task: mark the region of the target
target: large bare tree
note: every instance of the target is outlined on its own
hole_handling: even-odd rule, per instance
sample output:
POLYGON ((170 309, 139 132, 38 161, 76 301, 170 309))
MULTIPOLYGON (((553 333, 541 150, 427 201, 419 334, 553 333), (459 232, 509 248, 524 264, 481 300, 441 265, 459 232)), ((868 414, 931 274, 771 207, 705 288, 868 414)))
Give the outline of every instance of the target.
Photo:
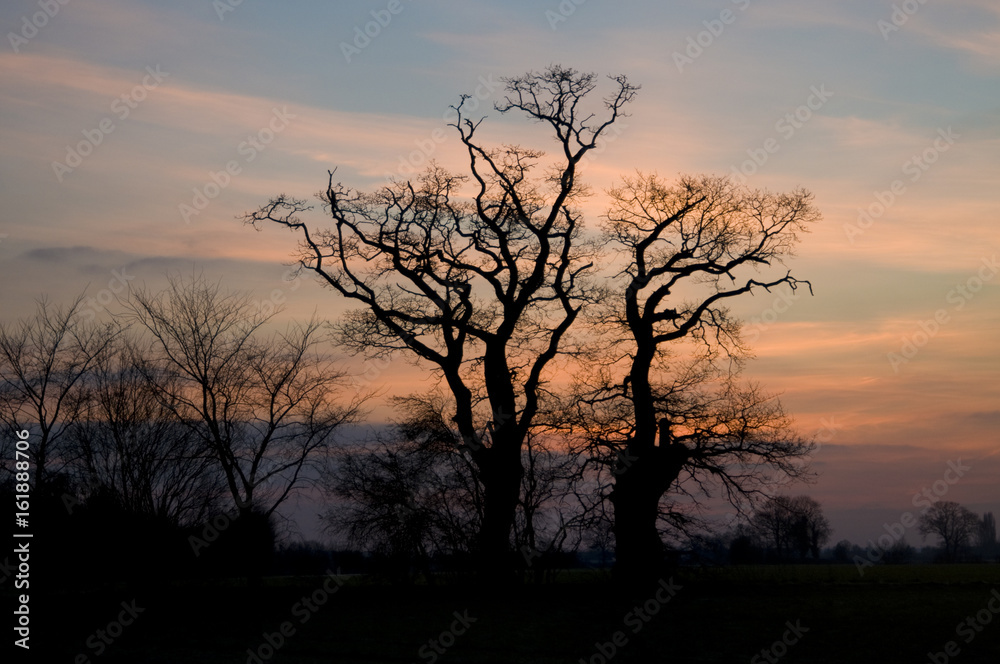
POLYGON ((590 293, 584 282, 591 251, 580 241, 581 215, 573 202, 584 193, 578 179, 580 164, 638 90, 623 75, 612 78, 613 88, 596 114, 588 109, 597 78, 554 65, 544 71, 504 80, 507 96, 494 107, 500 112, 520 111, 551 129, 557 145, 554 162, 540 168, 543 152, 513 145, 487 149, 476 136, 482 121, 467 117, 462 97, 454 126, 468 155, 468 175, 456 175, 434 165, 418 181, 394 182, 372 193, 362 193, 330 180, 321 198, 334 227, 322 230, 298 217, 312 206, 281 195, 245 218, 251 224, 271 223, 294 230, 302 239, 299 262, 334 290, 360 305, 339 328, 344 344, 377 355, 404 349, 437 370, 453 397, 453 421, 478 469, 484 488, 484 512, 479 544, 484 571, 506 566, 523 469, 521 451, 545 393, 546 371, 590 293))
POLYGON ((635 580, 655 575, 662 546, 657 527, 663 496, 669 491, 701 495, 716 485, 735 505, 773 490, 766 469, 778 469, 794 479, 804 472, 796 462, 810 447, 792 434, 779 402, 756 386, 736 380, 746 351, 739 336, 740 324, 725 307, 727 300, 773 289, 809 286, 786 270, 774 271, 793 250, 800 233, 819 217, 806 191, 779 194, 742 188, 724 177, 683 177, 673 186, 654 175, 637 174, 609 192, 611 200, 604 227, 608 244, 618 249, 621 270, 599 319, 607 334, 608 358, 586 383, 582 403, 588 421, 585 438, 614 452, 603 457, 615 461, 613 501, 618 569, 635 580))

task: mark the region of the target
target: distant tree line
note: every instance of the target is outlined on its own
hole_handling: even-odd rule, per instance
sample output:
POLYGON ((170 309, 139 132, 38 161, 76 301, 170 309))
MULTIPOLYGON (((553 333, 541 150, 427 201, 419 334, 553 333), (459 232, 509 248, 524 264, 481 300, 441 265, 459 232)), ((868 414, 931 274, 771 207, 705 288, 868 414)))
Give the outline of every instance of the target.
POLYGON ((991 512, 986 512, 981 517, 954 501, 940 501, 935 503, 920 516, 917 523, 917 531, 926 542, 929 535, 938 543, 938 547, 927 547, 918 555, 917 549, 908 543, 906 536, 893 537, 891 543, 887 546, 870 542, 868 547, 863 547, 846 540, 840 540, 832 550, 832 557, 838 562, 855 562, 859 560, 887 564, 905 564, 919 559, 929 562, 1000 562, 1000 543, 997 539, 995 518, 991 512))
POLYGON ((730 562, 737 563, 786 562, 812 560, 819 560, 821 551, 832 534, 832 530, 818 502, 807 496, 775 496, 765 502, 754 512, 746 525, 736 529, 730 547, 730 562))

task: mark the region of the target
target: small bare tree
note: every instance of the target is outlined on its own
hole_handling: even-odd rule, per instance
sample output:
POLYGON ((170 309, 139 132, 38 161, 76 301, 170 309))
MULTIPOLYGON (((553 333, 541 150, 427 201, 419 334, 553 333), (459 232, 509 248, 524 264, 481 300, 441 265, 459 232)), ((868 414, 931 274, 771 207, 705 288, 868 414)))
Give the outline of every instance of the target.
MULTIPOLYGON (((110 350, 97 358, 84 381, 83 416, 72 428, 70 436, 77 460, 74 466, 77 482, 89 494, 102 490, 110 492, 120 507, 128 513, 162 520, 175 526, 186 526, 205 522, 219 505, 224 487, 216 465, 192 430, 176 417, 179 403, 163 403, 178 388, 166 384, 152 385, 142 367, 151 354, 149 345, 137 346, 135 341, 121 336, 110 350)), ((175 380, 168 373, 158 375, 159 382, 175 380)))
POLYGON ((241 517, 255 512, 269 517, 305 479, 304 471, 328 445, 332 436, 342 427, 357 420, 367 395, 343 396, 339 391, 348 383, 348 375, 318 353, 321 325, 316 319, 303 325, 293 324, 285 332, 265 335, 263 327, 271 316, 261 313, 248 296, 227 292, 199 277, 188 281, 172 278, 168 289, 156 294, 133 289, 125 303, 126 315, 150 333, 155 351, 140 367, 164 406, 189 428, 221 471, 232 502, 241 517))
MULTIPOLYGON (((477 468, 451 421, 449 400, 438 394, 393 399, 394 410, 402 415, 392 428, 391 435, 373 445, 365 443, 340 455, 326 478, 327 491, 344 502, 329 512, 328 523, 346 532, 351 540, 397 561, 396 570, 400 575, 405 567, 434 556, 461 560, 475 552, 484 509, 484 488, 477 468)), ((579 538, 578 509, 573 491, 578 476, 575 457, 558 448, 557 442, 530 434, 522 457, 525 468, 514 527, 514 543, 525 566, 536 569, 536 559, 561 551, 568 541, 572 547, 579 538)))
POLYGON ((557 431, 538 429, 529 433, 522 458, 525 469, 518 511, 514 529, 515 545, 525 566, 533 570, 536 581, 542 581, 549 572, 546 568, 550 560, 559 555, 577 551, 588 533, 589 520, 588 507, 592 499, 591 493, 597 486, 587 484, 587 475, 584 471, 582 457, 567 447, 567 441, 557 431))
POLYGON ((428 562, 431 557, 459 557, 471 555, 475 547, 475 537, 482 520, 482 487, 474 465, 445 419, 443 400, 435 396, 395 398, 392 407, 401 415, 387 434, 378 436, 378 440, 345 448, 331 459, 331 466, 323 476, 326 492, 340 502, 325 515, 329 529, 345 533, 352 544, 381 555, 388 563, 390 575, 397 581, 409 581, 418 570, 428 573, 428 562))
MULTIPOLYGON (((29 439, 34 471, 34 492, 43 492, 50 478, 64 470, 71 457, 71 452, 66 444, 67 432, 83 413, 82 384, 86 375, 120 332, 117 326, 86 322, 79 315, 83 298, 82 294, 68 306, 54 306, 44 299, 38 301, 34 317, 0 326, 0 421, 11 431, 28 429, 32 434, 29 439)), ((4 446, 15 439, 11 432, 2 436, 4 446)), ((4 460, 13 459, 14 454, 4 454, 4 460)))
POLYGON ((979 528, 979 519, 977 515, 958 503, 951 501, 941 501, 936 503, 920 516, 918 524, 919 532, 925 537, 929 535, 935 535, 939 537, 942 543, 943 551, 943 557, 946 562, 953 562, 957 560, 961 552, 968 547, 979 528))
POLYGON ((773 551, 778 560, 787 560, 794 551, 803 559, 810 553, 818 560, 820 548, 828 541, 832 531, 819 503, 808 496, 775 496, 762 504, 755 512, 751 520, 751 524, 760 540, 773 551))
POLYGON ((985 512, 979 523, 976 535, 976 545, 980 552, 986 559, 990 560, 996 557, 998 549, 997 535, 995 518, 992 512, 985 512))

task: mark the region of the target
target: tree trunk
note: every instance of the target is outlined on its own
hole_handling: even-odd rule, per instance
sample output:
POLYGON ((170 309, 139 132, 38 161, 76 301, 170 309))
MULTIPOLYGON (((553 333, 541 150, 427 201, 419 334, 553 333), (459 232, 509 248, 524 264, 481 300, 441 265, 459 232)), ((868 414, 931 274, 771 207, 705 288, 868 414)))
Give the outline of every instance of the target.
POLYGON ((491 446, 483 455, 485 463, 480 464, 484 489, 483 523, 480 535, 480 574, 486 582, 509 581, 514 569, 510 543, 510 537, 519 500, 523 468, 521 457, 524 436, 515 414, 516 402, 512 373, 508 365, 506 341, 510 333, 503 325, 497 333, 497 339, 488 344, 484 354, 484 378, 493 417, 491 446))
POLYGON ((687 450, 680 444, 665 447, 653 447, 643 453, 629 456, 617 476, 611 499, 614 506, 614 528, 616 539, 616 560, 613 572, 617 581, 627 586, 641 586, 655 583, 664 572, 663 545, 657 526, 660 499, 678 476, 687 457, 687 450))
POLYGON ((488 452, 488 465, 481 469, 484 489, 483 518, 479 541, 479 573, 485 581, 507 581, 513 569, 510 546, 510 536, 513 525, 520 492, 521 477, 523 470, 520 459, 520 448, 501 444, 497 440, 488 452))
POLYGON ((616 559, 613 572, 616 580, 628 586, 643 585, 654 582, 662 561, 663 547, 656 525, 659 497, 643 487, 641 482, 625 478, 627 474, 618 478, 612 497, 615 511, 614 528, 616 539, 616 559))

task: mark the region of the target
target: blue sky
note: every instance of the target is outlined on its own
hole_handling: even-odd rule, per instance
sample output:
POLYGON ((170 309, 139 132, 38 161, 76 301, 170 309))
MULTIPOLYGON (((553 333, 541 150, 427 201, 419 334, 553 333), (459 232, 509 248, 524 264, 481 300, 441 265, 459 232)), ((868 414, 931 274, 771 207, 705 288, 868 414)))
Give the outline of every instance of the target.
MULTIPOLYGON (((984 459, 949 495, 975 509, 1000 511, 996 457, 985 456, 999 447, 1000 281, 990 267, 1000 250, 998 179, 1000 169, 1000 8, 991 0, 860 2, 722 0, 690 3, 611 2, 263 2, 70 0, 64 5, 33 2, 15 0, 0 7, 4 39, 0 54, 0 277, 3 321, 27 314, 40 294, 64 302, 86 287, 93 298, 114 285, 117 273, 156 286, 168 270, 202 269, 266 300, 277 290, 289 316, 339 316, 344 304, 308 280, 289 284, 283 278, 295 238, 274 229, 255 234, 234 219, 280 192, 305 199, 324 186, 328 168, 353 187, 376 187, 410 158, 462 168, 458 144, 442 118, 461 93, 480 94, 487 139, 547 147, 541 128, 491 111, 500 78, 557 63, 601 74, 625 74, 643 87, 620 131, 585 168, 595 194, 584 204, 592 229, 597 227, 605 189, 635 168, 662 174, 740 172, 750 186, 782 190, 803 186, 814 192, 824 220, 803 241, 792 268, 814 284, 815 296, 782 304, 766 293, 739 304, 759 358, 747 370, 782 398, 806 436, 836 421, 835 438, 815 458, 825 476, 809 491, 827 505, 839 537, 863 540, 960 455, 984 459), (902 364, 891 360, 942 309, 948 319, 902 364), (183 214, 200 193, 215 193, 197 215, 183 214)), ((403 361, 382 373, 389 389, 403 392, 424 384, 424 377, 403 361)))

